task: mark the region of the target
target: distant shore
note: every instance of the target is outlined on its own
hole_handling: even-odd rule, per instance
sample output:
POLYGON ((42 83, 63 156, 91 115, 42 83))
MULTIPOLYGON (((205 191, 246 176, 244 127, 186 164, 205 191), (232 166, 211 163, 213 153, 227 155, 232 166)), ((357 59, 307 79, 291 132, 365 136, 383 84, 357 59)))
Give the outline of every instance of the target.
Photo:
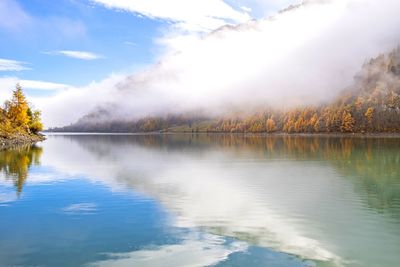
POLYGON ((0 150, 8 149, 16 146, 27 145, 33 144, 42 141, 43 141, 47 138, 45 136, 41 134, 35 135, 24 135, 18 134, 11 137, 0 137, 0 150))
POLYGON ((276 136, 311 137, 355 137, 359 138, 363 137, 368 138, 400 138, 400 133, 340 133, 342 132, 336 133, 289 133, 281 132, 265 133, 267 132, 257 133, 250 132, 244 133, 215 132, 207 132, 199 131, 201 132, 183 131, 165 131, 143 132, 78 132, 57 132, 45 131, 44 134, 53 135, 165 135, 186 134, 197 135, 195 134, 208 135, 223 135, 246 136, 258 136, 265 137, 276 136))

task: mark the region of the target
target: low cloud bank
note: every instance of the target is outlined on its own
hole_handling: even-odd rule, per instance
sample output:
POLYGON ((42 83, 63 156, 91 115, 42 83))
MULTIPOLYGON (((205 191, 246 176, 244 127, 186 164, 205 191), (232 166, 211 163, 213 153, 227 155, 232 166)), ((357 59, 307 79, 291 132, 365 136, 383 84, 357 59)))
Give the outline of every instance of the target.
POLYGON ((312 104, 327 101, 352 82, 353 77, 366 60, 388 51, 400 44, 400 2, 396 0, 329 0, 327 1, 307 1, 267 19, 246 22, 236 26, 225 26, 205 35, 182 33, 172 29, 158 42, 167 48, 158 63, 132 75, 113 75, 103 81, 91 84, 84 88, 71 88, 49 98, 39 98, 34 100, 35 104, 43 110, 45 123, 48 127, 65 125, 75 121, 95 108, 101 106, 112 106, 113 117, 133 119, 149 115, 162 115, 168 113, 177 113, 199 110, 213 114, 220 114, 236 108, 275 106, 281 107, 302 104, 312 104))

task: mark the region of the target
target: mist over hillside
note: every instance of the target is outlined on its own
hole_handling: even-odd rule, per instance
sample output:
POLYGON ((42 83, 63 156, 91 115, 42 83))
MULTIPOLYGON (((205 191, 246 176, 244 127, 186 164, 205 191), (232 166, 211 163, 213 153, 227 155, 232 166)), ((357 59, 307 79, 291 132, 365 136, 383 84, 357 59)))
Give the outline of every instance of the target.
MULTIPOLYGON (((236 25, 224 26, 205 35, 170 31, 157 41, 164 47, 157 63, 130 75, 113 75, 103 81, 94 83, 87 87, 67 90, 37 105, 44 108, 44 119, 47 126, 81 125, 74 129, 85 128, 98 131, 152 131, 196 123, 199 131, 220 131, 224 127, 216 126, 214 121, 227 118, 237 120, 237 114, 247 118, 272 110, 267 117, 274 113, 275 128, 283 130, 284 118, 280 118, 284 112, 303 107, 319 108, 328 105, 343 97, 343 89, 362 86, 353 80, 354 76, 365 62, 382 53, 387 54, 400 43, 400 18, 397 11, 400 7, 400 2, 392 0, 375 1, 343 0, 305 1, 301 5, 292 6, 268 18, 250 21, 236 25)), ((228 131, 262 131, 265 122, 256 122, 262 126, 252 127, 234 127, 228 131)), ((292 116, 294 121, 299 116, 292 116)))
POLYGON ((148 116, 137 120, 121 119, 113 119, 112 107, 98 109, 82 118, 74 124, 65 127, 52 129, 53 131, 100 132, 147 132, 160 131, 207 132, 286 132, 290 133, 335 132, 400 132, 400 47, 387 54, 382 54, 366 62, 355 76, 352 85, 343 89, 339 95, 327 103, 315 105, 306 105, 302 104, 291 108, 279 108, 267 105, 263 108, 256 110, 249 108, 248 112, 240 112, 233 110, 223 115, 213 116, 197 113, 168 114, 164 116, 148 116))

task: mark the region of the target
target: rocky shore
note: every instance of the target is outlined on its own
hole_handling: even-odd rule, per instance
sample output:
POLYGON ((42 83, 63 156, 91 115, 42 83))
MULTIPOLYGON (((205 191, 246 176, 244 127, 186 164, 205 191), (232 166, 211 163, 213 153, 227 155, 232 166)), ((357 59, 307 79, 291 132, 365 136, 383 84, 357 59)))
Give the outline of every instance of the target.
POLYGON ((41 134, 35 135, 18 134, 7 138, 2 136, 0 136, 0 150, 2 150, 17 146, 24 145, 34 144, 34 143, 42 141, 46 139, 44 135, 41 134))

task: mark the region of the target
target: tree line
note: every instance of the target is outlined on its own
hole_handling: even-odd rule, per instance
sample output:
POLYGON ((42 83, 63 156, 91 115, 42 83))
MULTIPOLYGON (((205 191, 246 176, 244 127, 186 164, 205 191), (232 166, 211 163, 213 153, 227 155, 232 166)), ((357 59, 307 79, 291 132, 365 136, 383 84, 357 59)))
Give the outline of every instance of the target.
POLYGON ((343 133, 383 132, 387 133, 394 132, 400 132, 400 49, 398 48, 387 55, 381 55, 365 63, 361 71, 356 75, 354 84, 349 88, 345 90, 335 99, 331 103, 317 106, 309 106, 299 107, 287 110, 270 110, 242 118, 236 118, 228 117, 220 119, 208 128, 209 131, 224 132, 274 132, 297 133, 322 133, 326 132, 343 133))

